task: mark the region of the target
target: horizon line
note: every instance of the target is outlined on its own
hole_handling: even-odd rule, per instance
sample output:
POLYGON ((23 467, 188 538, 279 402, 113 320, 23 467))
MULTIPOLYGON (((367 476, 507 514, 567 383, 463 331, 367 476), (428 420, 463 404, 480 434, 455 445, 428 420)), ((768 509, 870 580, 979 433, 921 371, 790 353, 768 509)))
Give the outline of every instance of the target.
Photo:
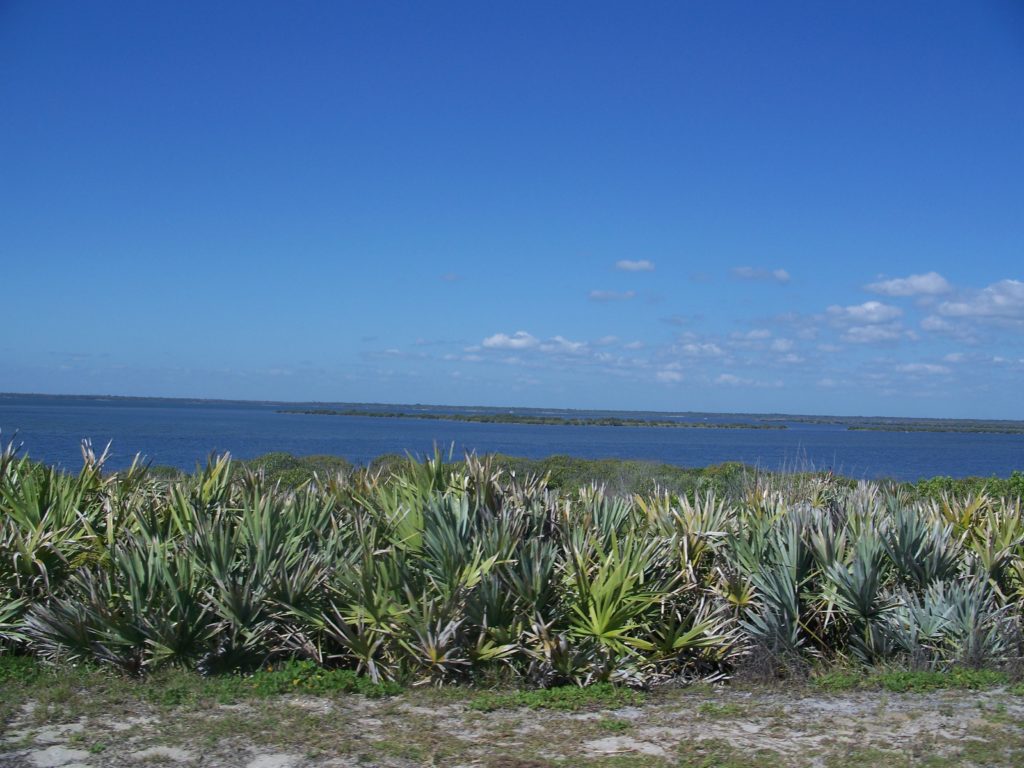
POLYGON ((246 399, 232 398, 140 395, 45 393, 20 392, 0 392, 0 398, 22 397, 43 398, 63 398, 105 400, 144 400, 213 403, 284 405, 344 405, 430 408, 435 409, 478 409, 520 411, 542 411, 612 413, 690 414, 694 415, 784 417, 830 419, 895 419, 909 421, 925 421, 992 423, 1007 422, 1024 424, 1024 419, 921 416, 903 416, 766 412, 675 410, 671 411, 605 408, 570 408, 546 406, 502 406, 383 402, 377 401, 246 399))

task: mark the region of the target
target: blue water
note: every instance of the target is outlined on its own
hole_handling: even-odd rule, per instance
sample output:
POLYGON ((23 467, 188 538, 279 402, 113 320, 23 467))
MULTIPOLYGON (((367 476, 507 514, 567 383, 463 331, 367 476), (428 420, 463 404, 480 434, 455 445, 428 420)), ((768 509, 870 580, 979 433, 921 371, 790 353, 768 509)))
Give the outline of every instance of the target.
MULTIPOLYGON (((727 461, 740 461, 770 469, 802 467, 831 468, 850 477, 912 479, 939 475, 962 476, 1008 476, 1012 471, 1024 469, 1024 435, 850 431, 842 424, 787 423, 787 430, 683 429, 636 427, 585 427, 474 423, 374 417, 343 417, 277 413, 278 408, 304 406, 263 403, 227 403, 157 400, 120 400, 19 396, 0 396, 0 429, 5 442, 17 431, 17 439, 31 457, 74 470, 81 466, 80 440, 89 437, 98 450, 112 441, 109 468, 125 467, 138 452, 154 463, 191 470, 212 451, 228 451, 243 460, 277 450, 299 455, 331 454, 362 464, 384 453, 430 453, 435 442, 446 449, 454 442, 457 455, 468 450, 534 458, 563 454, 587 458, 621 458, 650 460, 691 467, 727 461)), ((688 414, 680 420, 757 421, 757 417, 688 414)), ((641 418, 665 414, 621 414, 641 418)), ((565 415, 564 411, 542 411, 551 415, 565 415)), ((571 412, 570 416, 587 416, 587 412, 571 412)))

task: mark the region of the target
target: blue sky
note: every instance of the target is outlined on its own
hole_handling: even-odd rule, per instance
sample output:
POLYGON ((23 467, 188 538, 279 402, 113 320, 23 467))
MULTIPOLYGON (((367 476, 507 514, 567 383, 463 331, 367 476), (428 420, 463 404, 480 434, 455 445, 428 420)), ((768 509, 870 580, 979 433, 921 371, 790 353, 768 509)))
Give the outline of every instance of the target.
POLYGON ((0 282, 5 332, 0 335, 0 391, 615 408, 1024 418, 1024 6, 1017 1, 927 2, 411 3, 0 3, 0 282))

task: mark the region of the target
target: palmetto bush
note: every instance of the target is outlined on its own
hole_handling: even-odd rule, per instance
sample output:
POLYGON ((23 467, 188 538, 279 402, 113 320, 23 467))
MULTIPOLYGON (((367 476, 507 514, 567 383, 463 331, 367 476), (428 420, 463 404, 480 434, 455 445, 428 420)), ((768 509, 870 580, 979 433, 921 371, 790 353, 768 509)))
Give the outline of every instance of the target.
POLYGON ((191 477, 170 480, 151 476, 141 464, 110 474, 86 443, 84 468, 77 476, 31 463, 8 444, 0 454, 0 649, 61 661, 98 661, 135 674, 169 663, 208 672, 252 668, 292 657, 356 670, 376 681, 438 683, 509 676, 537 685, 612 681, 638 685, 726 675, 750 654, 803 663, 819 659, 901 662, 935 668, 955 664, 994 665, 1019 657, 1021 612, 1024 605, 1024 523, 1020 501, 977 497, 918 503, 868 484, 840 485, 827 478, 775 487, 757 484, 735 498, 613 495, 598 486, 555 492, 543 478, 515 476, 471 455, 458 469, 435 457, 375 471, 356 470, 286 489, 219 456, 191 477))

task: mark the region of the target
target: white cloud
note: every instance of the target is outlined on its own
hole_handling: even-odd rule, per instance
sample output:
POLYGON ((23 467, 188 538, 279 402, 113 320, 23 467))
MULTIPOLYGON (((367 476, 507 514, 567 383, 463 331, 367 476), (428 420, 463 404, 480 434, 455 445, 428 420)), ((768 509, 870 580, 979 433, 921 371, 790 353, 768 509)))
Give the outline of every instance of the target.
POLYGON ((796 329, 795 334, 799 339, 811 341, 817 338, 819 334, 818 328, 811 326, 805 326, 800 328, 796 329))
POLYGON ((948 293, 953 289, 950 284, 943 276, 933 271, 923 274, 913 275, 903 278, 896 278, 875 282, 865 286, 866 290, 888 296, 897 297, 915 296, 919 295, 932 296, 948 293))
POLYGON ((733 332, 730 336, 733 340, 750 341, 764 340, 770 338, 772 334, 770 330, 764 329, 754 329, 747 332, 733 332))
POLYGON ((837 386, 837 381, 829 377, 825 377, 817 380, 817 385, 825 388, 829 388, 837 386))
POLYGON ((636 295, 635 291, 630 290, 624 292, 620 292, 604 290, 592 290, 589 294, 589 299, 593 301, 604 302, 627 300, 633 299, 636 295))
POLYGON ((1024 282, 1008 279, 993 284, 963 300, 943 302, 938 309, 939 314, 949 317, 962 317, 1016 319, 1024 319, 1024 282))
POLYGON ((677 383, 683 380, 683 374, 675 370, 661 370, 656 373, 656 380, 662 383, 677 383))
POLYGON ((926 331, 939 332, 951 331, 954 327, 952 323, 940 317, 934 315, 930 315, 921 320, 921 328, 926 331))
POLYGON ((586 342, 571 341, 559 335, 540 345, 540 350, 549 353, 578 354, 585 353, 588 348, 586 342))
POLYGON ((920 324, 921 329, 927 332, 941 334, 965 343, 974 344, 979 341, 976 331, 972 326, 972 320, 965 318, 958 318, 956 322, 933 314, 925 317, 920 324))
POLYGON ((761 388, 773 387, 776 388, 783 386, 783 381, 779 380, 763 381, 755 380, 744 378, 728 373, 722 373, 714 381, 715 384, 731 386, 749 386, 761 388))
POLYGON ((642 349, 646 346, 644 342, 637 340, 628 343, 624 345, 624 348, 630 350, 637 350, 642 349))
POLYGON ((955 352, 947 354, 943 358, 943 362, 954 363, 959 363, 964 361, 966 357, 964 353, 960 352, 955 352))
POLYGON ((607 335, 598 339, 594 342, 595 346, 610 346, 616 344, 619 340, 617 336, 613 335, 607 335))
POLYGON ((696 357, 718 357, 724 354, 722 349, 716 344, 710 342, 706 343, 691 342, 683 345, 677 349, 686 355, 696 357))
POLYGON ((734 279, 760 281, 774 281, 780 283, 788 283, 791 277, 785 269, 778 268, 770 270, 748 266, 739 266, 731 269, 730 272, 734 279))
POLYGON ((772 351, 781 352, 788 352, 792 349, 794 344, 792 340, 784 338, 778 338, 771 343, 770 348, 772 351))
POLYGON ((927 374, 931 375, 940 374, 946 374, 950 373, 950 369, 945 366, 935 364, 923 363, 911 363, 909 364, 899 365, 896 370, 903 373, 918 374, 927 374))
POLYGON ((502 333, 498 333, 486 338, 482 342, 482 346, 491 349, 528 349, 536 346, 540 343, 536 338, 527 332, 523 331, 518 331, 511 336, 502 333))
POLYGON ((619 260, 615 263, 616 269, 624 271, 636 272, 645 271, 654 271, 655 267, 654 263, 648 260, 630 260, 625 259, 619 260))
POLYGON ((855 326, 850 327, 841 335, 841 339, 849 343, 856 343, 860 344, 895 341, 902 337, 902 332, 897 324, 877 325, 855 326))
POLYGON ((828 307, 827 312, 829 316, 836 321, 854 324, 872 324, 885 323, 900 317, 903 313, 902 309, 876 301, 869 301, 862 304, 843 307, 836 305, 828 307))

